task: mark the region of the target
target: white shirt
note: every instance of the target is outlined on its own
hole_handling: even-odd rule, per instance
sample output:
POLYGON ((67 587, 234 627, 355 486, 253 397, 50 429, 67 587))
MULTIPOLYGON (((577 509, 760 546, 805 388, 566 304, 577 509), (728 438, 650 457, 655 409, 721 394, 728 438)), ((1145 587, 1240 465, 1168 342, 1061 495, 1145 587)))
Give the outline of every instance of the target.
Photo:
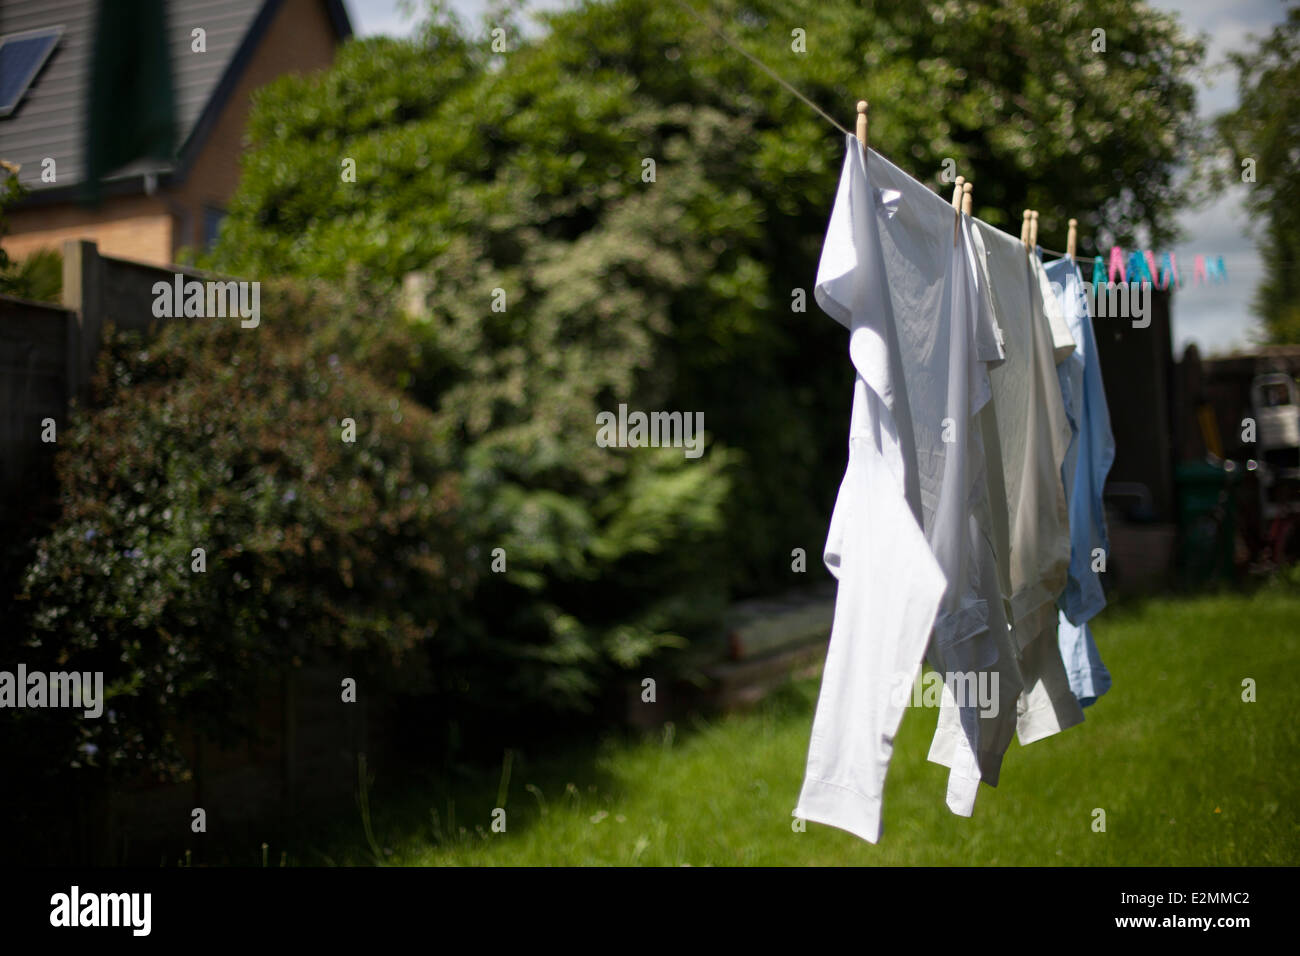
POLYGON ((1006 595, 1023 691, 1017 705, 1017 733, 1022 743, 1033 742, 1083 720, 1082 712, 1069 688, 1056 639, 1056 598, 1065 588, 1070 556, 1069 520, 1061 470, 1073 433, 1055 366, 1073 354, 1074 342, 1041 264, 1017 239, 976 220, 972 238, 989 304, 1003 335, 1007 361, 992 371, 993 413, 979 423, 989 445, 998 444, 1003 495, 992 497, 995 537, 1007 535, 998 545, 999 573, 1006 595))
MULTIPOLYGON (((996 654, 969 665, 947 668, 940 712, 928 759, 951 768, 945 802, 954 813, 971 816, 980 780, 996 787, 1002 760, 1017 726, 1018 705, 1023 686, 1018 659, 1020 654, 1006 617, 1009 571, 999 556, 1007 554, 1008 526, 994 403, 990 401, 979 408, 971 427, 978 479, 974 490, 971 525, 972 549, 980 565, 977 583, 988 609, 989 633, 996 647, 996 654), (954 686, 980 690, 979 702, 955 697, 949 683, 955 672, 965 683, 954 686)), ((968 299, 975 311, 976 328, 990 330, 1000 349, 1005 337, 995 320, 973 236, 973 220, 963 216, 963 244, 967 261, 968 299)))
MULTIPOLYGON (((932 663, 941 671, 987 669, 999 660, 999 636, 990 632, 988 598, 999 594, 979 551, 980 533, 974 514, 983 495, 981 451, 972 419, 991 396, 986 364, 1001 358, 992 326, 978 322, 971 262, 957 213, 943 200, 873 151, 866 163, 860 145, 851 137, 818 271, 816 298, 824 310, 851 330, 850 356, 857 371, 850 462, 833 515, 825 559, 840 581, 832 639, 816 714, 806 779, 796 815, 842 827, 874 841, 879 835, 879 796, 902 706, 891 690, 916 677, 933 623, 932 663), (901 497, 884 495, 886 471, 901 497)), ((978 721, 966 736, 971 759, 980 749, 978 721)))
POLYGON ((847 152, 818 271, 815 295, 822 309, 850 329, 849 354, 856 372, 847 467, 834 508, 824 558, 839 583, 831 639, 813 724, 806 775, 794 816, 844 829, 874 843, 879 839, 884 781, 905 703, 894 691, 902 679, 915 677, 948 582, 932 552, 907 496, 909 470, 913 489, 919 489, 915 467, 907 467, 914 441, 907 411, 907 389, 899 358, 899 341, 878 220, 897 212, 897 196, 878 195, 868 178, 864 155, 855 138, 847 137, 847 152))
MULTIPOLYGON (((1065 586, 1070 554, 1068 514, 1060 470, 1072 436, 1055 368, 1058 354, 1062 362, 1073 350, 1072 338, 1067 346, 1054 342, 1047 305, 1029 254, 1019 240, 976 219, 971 234, 994 317, 1003 334, 1006 361, 990 372, 1008 531, 1008 546, 997 557, 1008 562, 1012 624, 1028 619, 1045 604, 1053 603, 1065 586)), ((1036 635, 1020 634, 1022 648, 1036 635)))

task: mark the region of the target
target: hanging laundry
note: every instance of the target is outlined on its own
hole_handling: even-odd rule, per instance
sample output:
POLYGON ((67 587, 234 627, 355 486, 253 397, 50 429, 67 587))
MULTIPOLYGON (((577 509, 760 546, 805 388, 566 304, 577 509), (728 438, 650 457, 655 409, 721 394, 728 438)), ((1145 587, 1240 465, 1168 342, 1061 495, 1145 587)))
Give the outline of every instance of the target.
POLYGON ((1093 570, 1095 553, 1108 554, 1109 547, 1103 502, 1103 487, 1114 457, 1115 447, 1104 391, 1093 327, 1081 276, 1072 259, 1064 258, 1045 265, 1045 273, 1059 291, 1059 305, 1076 345, 1075 352, 1059 368, 1075 435, 1063 466, 1062 476, 1069 507, 1071 554, 1066 588, 1059 598, 1058 644, 1072 691, 1085 708, 1110 688, 1111 680, 1098 652, 1087 623, 1107 605, 1098 572, 1093 570))
MULTIPOLYGON (((1030 636, 1030 645, 1023 649, 1020 663, 1025 689, 1019 703, 1020 711, 1017 723, 1017 735, 1022 745, 1045 738, 1084 721, 1082 711, 1069 685, 1068 675, 1059 649, 1057 613, 1054 601, 1051 607, 1033 615, 1032 629, 1038 632, 1035 637, 1029 629, 1019 632, 1018 637, 1030 636)), ((1075 381, 1072 374, 1078 367, 1068 364, 1078 349, 1055 291, 1041 261, 1041 249, 1030 257, 1030 266, 1036 280, 1038 295, 1032 298, 1041 331, 1045 331, 1050 338, 1052 360, 1056 366, 1056 383, 1071 438, 1059 465, 1050 477, 1040 472, 1040 491, 1065 508, 1066 521, 1059 529, 1066 535, 1066 555, 1071 554, 1068 497, 1063 475, 1078 424, 1073 420, 1074 396, 1082 384, 1075 381)), ((1057 588, 1054 577, 1048 590, 1057 588)), ((1068 584, 1068 563, 1064 583, 1068 584)))
POLYGON ((931 552, 909 498, 906 460, 914 446, 905 383, 898 369, 899 338, 892 310, 876 220, 901 198, 878 195, 869 182, 858 143, 851 137, 818 271, 814 295, 822 309, 850 330, 849 354, 856 372, 850 429, 849 460, 834 507, 824 554, 826 566, 839 581, 829 649, 813 724, 806 774, 794 816, 843 829, 873 843, 879 839, 884 782, 904 705, 891 690, 897 673, 914 673, 921 660, 946 587, 945 575, 931 552))
POLYGON ((1074 351, 1074 345, 1042 268, 1018 240, 978 220, 972 233, 994 316, 1006 339, 1007 362, 990 372, 997 425, 996 445, 986 440, 990 460, 995 446, 999 450, 1005 493, 1001 501, 992 500, 993 507, 1006 511, 1009 541, 997 547, 999 562, 1006 562, 1007 598, 1024 690, 1017 704, 1016 735, 1026 744, 1082 721, 1082 712, 1070 689, 1056 641, 1056 596, 1065 588, 1070 554, 1067 506, 1060 472, 1072 437, 1056 366, 1074 351))
MULTIPOLYGON (((997 556, 1007 554, 1009 532, 994 403, 988 400, 979 406, 972 438, 972 465, 981 476, 972 490, 972 538, 978 573, 974 586, 987 609, 989 634, 993 635, 993 654, 985 647, 977 659, 972 655, 950 655, 948 660, 934 663, 944 678, 940 712, 927 759, 951 769, 945 801, 952 812, 966 816, 972 815, 980 781, 997 786, 1002 760, 1016 731, 1017 701, 1023 688, 1017 650, 1006 614, 1010 582, 1008 567, 997 556), (970 699, 971 687, 985 688, 986 698, 975 707, 970 699), (965 686, 965 699, 958 699, 957 690, 965 686)), ((984 284, 973 237, 974 219, 963 217, 961 234, 973 287, 967 292, 976 307, 976 328, 991 328, 1000 347, 1004 344, 1004 332, 997 326, 984 284)), ((1002 363, 989 360, 990 370, 1002 363)))
POLYGON ((998 449, 1007 488, 1003 506, 1009 517, 1009 547, 1000 550, 999 559, 1009 561, 1013 618, 1024 619, 1032 610, 1052 601, 1064 586, 1069 559, 1068 520, 1059 470, 1069 445, 1070 432, 1056 372, 1056 353, 1063 359, 1073 348, 1073 340, 1053 343, 1028 253, 1019 240, 976 219, 972 233, 992 313, 1006 340, 1006 361, 990 373, 998 426, 998 449))
POLYGON ((857 373, 849 468, 836 500, 825 561, 840 580, 832 637, 815 716, 806 774, 795 816, 844 828, 874 843, 880 836, 880 795, 903 705, 891 688, 917 677, 932 629, 931 658, 941 672, 959 662, 974 668, 998 657, 986 597, 981 596, 981 559, 971 551, 980 538, 972 516, 981 452, 972 446, 970 421, 990 395, 986 366, 1002 358, 992 326, 977 327, 970 292, 969 257, 949 204, 873 151, 867 163, 857 140, 846 136, 847 154, 820 261, 815 294, 821 308, 850 329, 850 356, 857 373))
POLYGON ((896 403, 891 395, 887 337, 857 314, 851 340, 862 364, 856 377, 850 427, 849 462, 838 492, 823 561, 839 582, 831 635, 811 736, 806 773, 794 817, 841 828, 873 843, 880 839, 884 783, 905 704, 895 692, 899 674, 914 673, 923 655, 945 586, 944 577, 905 499, 895 424, 896 403))

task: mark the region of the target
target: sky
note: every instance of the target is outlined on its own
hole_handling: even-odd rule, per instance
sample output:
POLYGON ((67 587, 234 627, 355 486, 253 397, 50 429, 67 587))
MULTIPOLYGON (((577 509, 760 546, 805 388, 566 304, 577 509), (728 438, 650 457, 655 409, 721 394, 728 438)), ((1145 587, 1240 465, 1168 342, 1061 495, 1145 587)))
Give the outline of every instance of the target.
MULTIPOLYGON (((1224 284, 1194 286, 1189 283, 1174 296, 1172 321, 1175 356, 1181 356, 1186 345, 1195 341, 1203 356, 1248 348, 1259 325, 1250 310, 1250 302, 1262 275, 1262 265, 1254 243, 1246 231, 1247 216, 1243 201, 1247 185, 1238 185, 1207 205, 1188 209, 1178 217, 1186 239, 1172 248, 1180 270, 1190 279, 1195 254, 1223 258, 1229 282, 1224 284)), ((1203 35, 1207 45, 1206 72, 1197 82, 1199 113, 1205 118, 1233 108, 1237 104, 1235 74, 1223 66, 1226 52, 1249 47, 1251 34, 1264 35, 1285 18, 1284 0, 1149 0, 1151 7, 1176 14, 1188 32, 1203 35)), ((377 34, 404 36, 411 34, 415 22, 403 0, 345 0, 355 31, 362 36, 377 34)), ((487 8, 487 0, 451 0, 451 5, 467 23, 477 23, 487 8)), ((565 0, 530 0, 529 9, 550 9, 565 6, 565 0)))

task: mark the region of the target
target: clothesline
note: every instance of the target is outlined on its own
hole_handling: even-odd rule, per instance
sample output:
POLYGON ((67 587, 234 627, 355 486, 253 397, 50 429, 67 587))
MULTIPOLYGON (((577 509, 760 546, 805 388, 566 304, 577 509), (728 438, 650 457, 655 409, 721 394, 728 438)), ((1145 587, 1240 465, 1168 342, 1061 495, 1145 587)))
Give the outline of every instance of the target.
MULTIPOLYGON (((1087 626, 1105 605, 1104 589, 1088 558, 1107 549, 1101 496, 1114 448, 1089 312, 1074 255, 1043 249, 1059 259, 1047 265, 1025 251, 1037 245, 1037 214, 1027 210, 1020 238, 970 216, 971 187, 959 179, 951 202, 868 145, 867 103, 858 103, 857 129, 853 133, 684 0, 673 1, 845 136, 845 160, 817 274, 817 300, 825 313, 849 328, 875 331, 850 340, 850 360, 857 373, 850 419, 850 454, 828 530, 824 560, 839 583, 829 649, 813 722, 806 774, 793 817, 843 829, 873 843, 880 839, 884 781, 905 702, 898 700, 898 676, 919 675, 926 657, 946 683, 928 760, 950 768, 945 800, 952 813, 971 817, 980 782, 995 786, 1013 734, 1026 745, 1083 722, 1083 708, 1107 691, 1111 683, 1087 626), (904 200, 910 227, 889 231, 876 217, 893 215, 871 199, 873 184, 904 200), (954 255, 931 256, 928 242, 953 230, 954 255), (1020 520, 1036 503, 1054 501, 1043 520, 1020 520), (947 280, 951 297, 924 295, 947 280), (941 421, 965 424, 951 434, 932 425, 941 421), (907 381, 906 401, 897 400, 894 381, 907 381), (959 233, 969 242, 968 255, 957 252, 959 233), (977 428, 982 452, 970 452, 977 428), (1002 475, 1034 477, 1008 483, 1002 475)), ((1074 247, 1077 222, 1071 219, 1068 246, 1074 247)))
POLYGON ((951 203, 867 146, 865 104, 860 104, 858 133, 844 136, 844 162, 817 269, 815 298, 824 313, 851 331, 845 344, 855 379, 849 424, 849 455, 829 523, 823 560, 838 583, 829 645, 811 731, 805 775, 793 817, 845 830, 873 843, 881 838, 885 780, 907 701, 927 661, 941 690, 912 705, 939 708, 926 760, 949 769, 943 800, 954 815, 972 817, 979 789, 998 785, 1012 739, 1026 747, 1083 723, 1084 713, 1112 684, 1088 625, 1107 605, 1098 556, 1109 552, 1102 491, 1115 453, 1088 295, 1076 266, 1068 257, 1045 263, 1035 254, 1034 213, 1026 214, 1021 238, 954 209, 970 198, 964 182, 955 183, 951 203))
MULTIPOLYGON (((759 68, 794 96, 808 106, 837 130, 847 135, 855 135, 782 76, 740 45, 715 21, 706 17, 683 0, 673 0, 676 4, 709 29, 727 44, 759 68)), ((1073 255, 1039 246, 1043 252, 1058 258, 1070 258, 1077 262, 1087 261, 1092 257, 1073 255)), ((873 147, 878 154, 883 155, 878 148, 873 147)))
POLYGON ((673 0, 679 6, 711 30, 726 43, 761 69, 793 95, 807 105, 838 130, 846 134, 852 133, 809 98, 760 60, 748 52, 731 38, 716 22, 702 15, 683 0, 673 0))

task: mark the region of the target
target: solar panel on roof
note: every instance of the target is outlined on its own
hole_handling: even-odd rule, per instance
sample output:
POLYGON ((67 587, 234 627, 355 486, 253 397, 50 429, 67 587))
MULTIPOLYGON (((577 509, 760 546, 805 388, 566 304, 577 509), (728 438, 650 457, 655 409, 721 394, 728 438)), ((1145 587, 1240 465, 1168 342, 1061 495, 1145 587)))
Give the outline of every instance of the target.
POLYGON ((62 27, 53 27, 0 37, 0 118, 9 115, 17 106, 33 80, 53 50, 62 32, 62 27))

